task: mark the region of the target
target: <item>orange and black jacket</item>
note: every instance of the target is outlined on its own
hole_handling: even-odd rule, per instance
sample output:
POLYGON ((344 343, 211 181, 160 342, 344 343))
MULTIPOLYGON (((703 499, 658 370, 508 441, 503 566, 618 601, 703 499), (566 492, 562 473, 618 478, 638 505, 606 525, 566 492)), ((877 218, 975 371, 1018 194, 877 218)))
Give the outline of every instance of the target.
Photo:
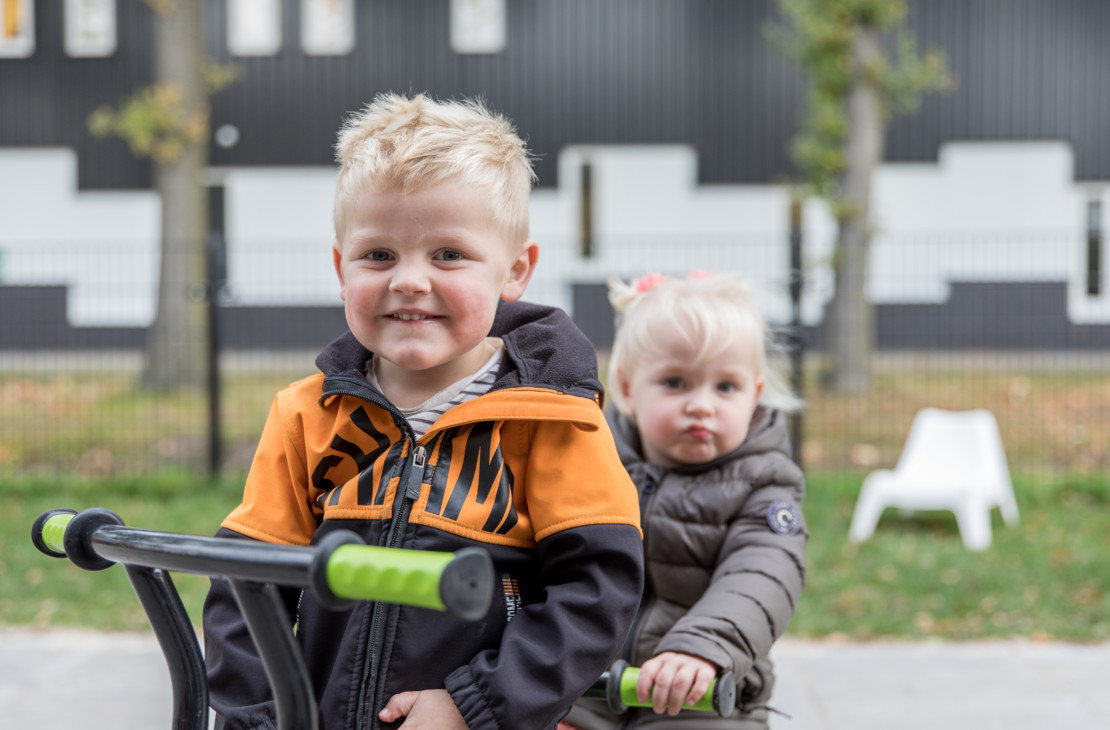
MULTIPOLYGON (((499 589, 485 618, 471 624, 425 608, 365 602, 339 613, 322 608, 308 592, 286 591, 285 595, 316 693, 322 728, 360 730, 398 727, 376 717, 388 699, 401 691, 446 688, 472 730, 550 729, 618 653, 637 608, 643 581, 643 557, 636 490, 623 468, 599 405, 600 391, 592 345, 560 310, 525 303, 501 304, 491 334, 503 338, 505 353, 497 381, 489 393, 450 409, 417 441, 403 416, 365 378, 369 353, 348 333, 334 342, 316 359, 322 373, 294 383, 276 396, 247 480, 242 503, 224 520, 219 534, 287 544, 310 545, 336 529, 354 530, 369 544, 421 550, 453 551, 478 544, 493 558, 499 589)), ((216 579, 204 607, 204 629, 211 703, 226 728, 274 728, 273 702, 264 672, 226 580, 216 579)))

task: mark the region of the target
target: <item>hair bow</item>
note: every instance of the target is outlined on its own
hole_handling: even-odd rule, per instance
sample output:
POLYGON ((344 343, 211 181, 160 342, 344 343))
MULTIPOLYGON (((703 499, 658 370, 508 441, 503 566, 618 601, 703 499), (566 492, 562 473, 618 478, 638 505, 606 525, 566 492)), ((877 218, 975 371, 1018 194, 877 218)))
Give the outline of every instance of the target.
MULTIPOLYGON (((637 293, 643 293, 669 280, 670 276, 658 273, 649 273, 639 278, 635 283, 634 287, 637 293)), ((690 272, 685 278, 689 280, 692 279, 699 279, 713 277, 712 273, 705 270, 697 269, 690 272)))

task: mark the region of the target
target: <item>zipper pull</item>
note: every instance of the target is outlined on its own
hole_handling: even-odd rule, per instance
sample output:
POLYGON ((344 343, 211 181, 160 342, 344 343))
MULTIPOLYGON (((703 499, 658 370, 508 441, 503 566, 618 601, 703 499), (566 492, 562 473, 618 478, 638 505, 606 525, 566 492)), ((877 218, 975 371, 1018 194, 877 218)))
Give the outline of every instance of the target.
POLYGON ((420 445, 416 445, 413 451, 413 466, 414 472, 411 477, 407 480, 409 485, 406 491, 406 496, 414 500, 419 498, 420 494, 420 487, 423 477, 423 470, 425 466, 427 454, 425 448, 420 445))

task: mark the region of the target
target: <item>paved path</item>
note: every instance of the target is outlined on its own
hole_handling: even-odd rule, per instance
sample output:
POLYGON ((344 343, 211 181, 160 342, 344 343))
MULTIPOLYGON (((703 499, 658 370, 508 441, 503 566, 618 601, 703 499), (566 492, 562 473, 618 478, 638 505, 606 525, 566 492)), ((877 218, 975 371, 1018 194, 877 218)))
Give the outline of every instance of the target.
MULTIPOLYGON (((772 730, 994 730, 1110 730, 1110 693, 1106 686, 1110 668, 1110 644, 1091 646, 1020 642, 974 643, 864 643, 812 642, 786 638, 774 650, 779 680, 773 705, 791 714, 793 719, 773 718, 772 730)), ((0 728, 111 728, 115 730, 156 730, 169 727, 171 694, 166 666, 153 636, 66 631, 35 632, 0 628, 0 728)))

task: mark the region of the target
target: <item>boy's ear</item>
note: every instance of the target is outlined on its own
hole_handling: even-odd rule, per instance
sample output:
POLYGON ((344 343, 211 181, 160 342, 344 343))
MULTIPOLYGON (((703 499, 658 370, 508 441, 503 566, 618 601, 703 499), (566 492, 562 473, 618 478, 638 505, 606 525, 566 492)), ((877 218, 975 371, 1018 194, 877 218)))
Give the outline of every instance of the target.
POLYGON ((335 241, 333 244, 333 263, 340 285, 340 295, 341 299, 345 299, 345 283, 341 265, 342 261, 342 254, 339 242, 335 241))
POLYGON ((501 299, 508 302, 516 301, 522 297, 535 269, 538 258, 538 242, 534 239, 528 239, 523 244, 517 256, 511 263, 507 280, 502 289, 501 299))

